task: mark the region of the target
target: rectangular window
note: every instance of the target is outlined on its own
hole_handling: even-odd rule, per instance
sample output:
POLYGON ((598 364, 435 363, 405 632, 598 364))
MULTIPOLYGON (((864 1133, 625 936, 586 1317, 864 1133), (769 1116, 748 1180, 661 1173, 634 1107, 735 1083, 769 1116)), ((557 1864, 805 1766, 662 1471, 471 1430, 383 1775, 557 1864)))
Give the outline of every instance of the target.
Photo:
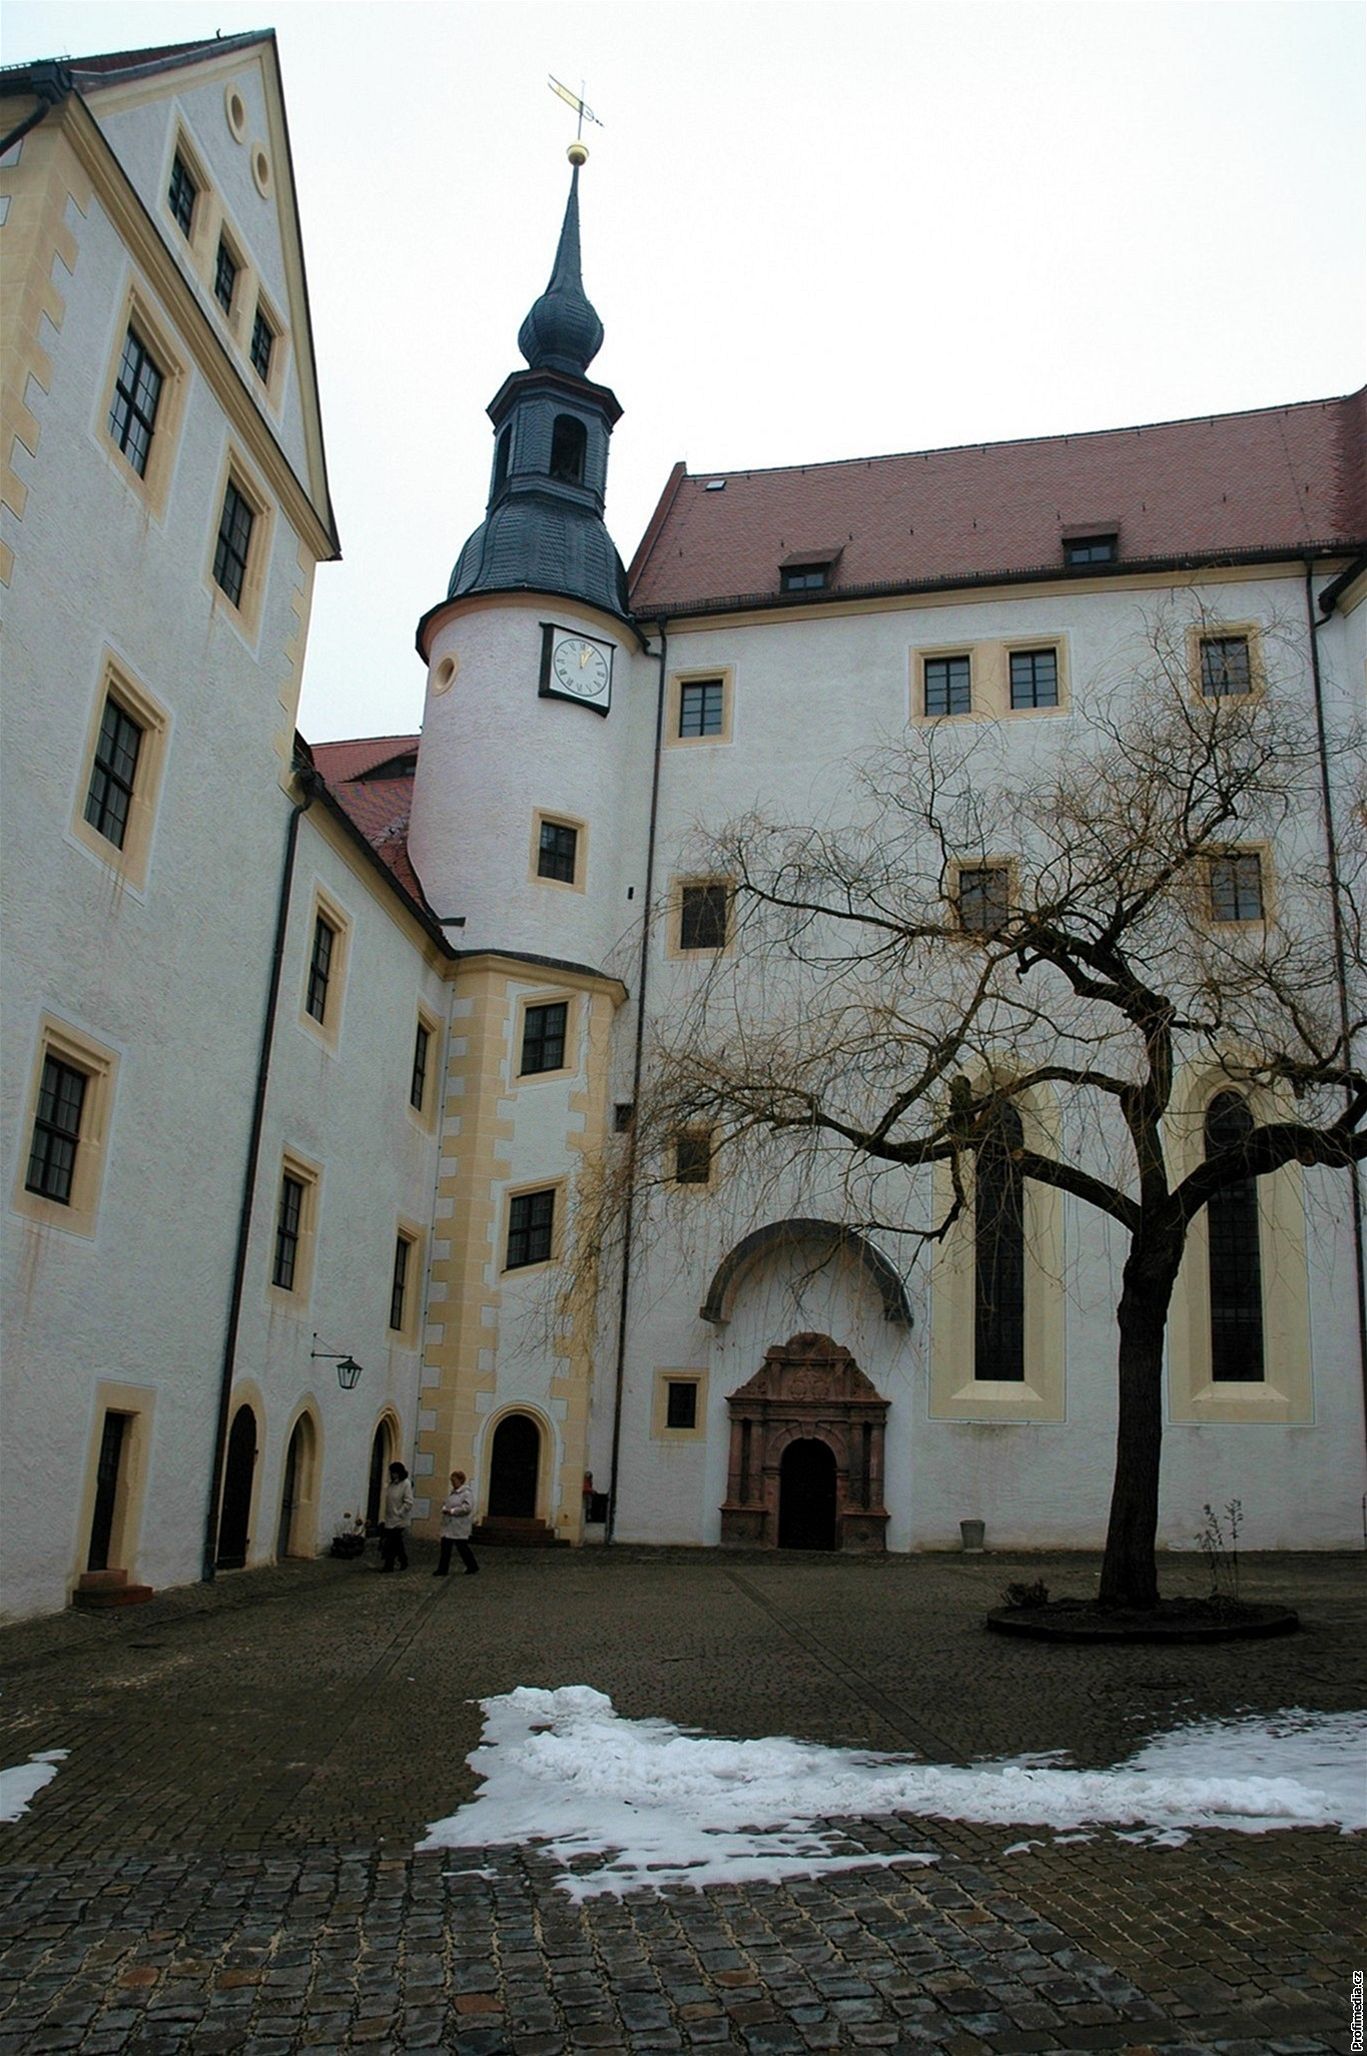
POLYGON ((391 1290, 389 1325, 391 1330, 404 1331, 406 1324, 405 1318, 408 1270, 412 1243, 402 1233, 396 1238, 391 1290))
POLYGON ((566 824, 544 819, 540 825, 538 843, 537 876, 571 884, 575 883, 578 839, 577 829, 566 824))
POLYGON ((666 1413, 665 1426, 670 1429, 692 1430, 696 1428, 698 1388, 696 1381, 669 1379, 667 1383, 666 1413))
POLYGON ((680 896, 679 948, 684 951, 721 950, 727 942, 730 888, 724 881, 718 881, 682 886, 680 896))
POLYGON ((1010 652, 1010 703, 1013 710, 1048 707, 1056 707, 1058 703, 1058 673, 1057 652, 1052 647, 1034 650, 1010 652))
POLYGON ((1075 566, 1114 561, 1117 555, 1118 536, 1114 532, 1066 538, 1063 543, 1064 560, 1066 565, 1075 566))
POLYGON ((680 689, 678 734, 683 739, 723 734, 724 679, 718 678, 706 680, 688 680, 681 683, 680 689))
POLYGON ((176 151, 168 193, 168 201, 172 215, 187 238, 191 235, 195 203, 198 196, 198 186, 181 154, 176 151))
POLYGON ((688 1130, 679 1132, 674 1141, 675 1165, 674 1176, 676 1184, 705 1185, 710 1183, 712 1153, 711 1135, 708 1130, 688 1130))
POLYGON ((230 479, 226 489, 218 531, 213 570, 214 580, 234 606, 241 606, 245 585, 254 519, 253 510, 245 497, 230 479))
POLYGON ((937 716, 965 714, 971 711, 971 666, 968 654, 924 659, 923 690, 923 710, 926 716, 937 716))
POLYGON ((118 849, 124 848, 134 790, 143 730, 110 695, 105 701, 84 810, 84 820, 118 849))
POLYGON ((163 375, 136 330, 130 326, 126 334, 120 365, 116 378, 108 425, 110 436, 141 478, 146 474, 163 380, 163 375))
POLYGON ((824 589, 829 583, 829 563, 811 563, 782 567, 780 573, 780 591, 787 592, 805 590, 824 589))
POLYGON ((216 257, 214 281, 214 294, 225 314, 231 314, 236 283, 240 268, 225 240, 220 238, 216 257))
POLYGON ((525 1011, 519 1075, 529 1075, 564 1068, 568 1013, 567 1001, 527 1007, 525 1011))
POLYGON ((284 1291, 291 1292, 295 1287, 303 1222, 305 1187, 301 1180, 285 1173, 282 1177, 277 1209, 275 1249, 272 1277, 274 1285, 284 1291))
POLYGON ((1264 915, 1263 881, 1260 856, 1256 851, 1215 857, 1209 861, 1210 919, 1219 922, 1261 921, 1264 915))
POLYGON ((506 1268, 511 1269, 548 1261, 552 1255, 555 1191, 550 1189, 516 1196, 510 1202, 506 1268))
POLYGON ((1200 640, 1201 688, 1202 695, 1214 697, 1247 695, 1252 688, 1249 641, 1246 635, 1230 636, 1203 636, 1200 640))
POLYGON ((306 996, 306 1012, 320 1024, 326 1021, 328 990, 337 931, 320 913, 316 916, 306 996))
POLYGON ((268 381, 275 338, 274 328, 259 305, 255 314, 250 347, 250 357, 253 367, 263 382, 268 381))
POLYGON ((416 1029, 410 1088, 410 1103, 415 1110, 422 1111, 425 1102, 430 1042, 430 1030, 420 1021, 416 1029))
POLYGON ((25 1189, 65 1206, 71 1203, 87 1081, 86 1074, 49 1054, 44 1058, 25 1189))
POLYGON ((992 934, 1004 927, 1009 915, 1010 868, 1004 864, 961 868, 958 873, 956 894, 959 925, 965 933, 992 934))

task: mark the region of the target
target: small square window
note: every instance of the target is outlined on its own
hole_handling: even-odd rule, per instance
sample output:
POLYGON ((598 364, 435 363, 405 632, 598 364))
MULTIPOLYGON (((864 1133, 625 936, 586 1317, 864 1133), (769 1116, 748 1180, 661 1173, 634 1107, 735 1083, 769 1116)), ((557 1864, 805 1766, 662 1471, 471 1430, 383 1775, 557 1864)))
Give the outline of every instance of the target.
POLYGON ((554 1189, 516 1195, 510 1202, 506 1265, 508 1269, 523 1267, 550 1260, 552 1254, 555 1194, 554 1189))
POLYGON ((697 1425, 698 1384, 695 1380, 669 1379, 666 1386, 666 1413, 665 1426, 670 1429, 681 1430, 694 1430, 697 1425))
POLYGON ((969 655, 925 658, 923 668, 923 711, 927 717, 966 714, 971 711, 971 665, 969 655))
POLYGON ((174 157, 172 174, 168 191, 168 201, 172 215, 187 238, 191 235, 195 205, 199 188, 182 155, 178 150, 174 157))
POLYGON ((1218 922, 1257 922, 1264 918, 1264 900, 1261 858, 1257 851, 1212 857, 1209 868, 1210 918, 1218 922))
POLYGON ((705 680, 685 680, 680 687, 678 735, 682 738, 695 738, 722 734, 724 730, 724 679, 718 678, 705 680))
POLYGON ((64 1206, 71 1205, 87 1083, 86 1073, 48 1053, 44 1058, 24 1189, 64 1206))
POLYGON ((139 755, 143 739, 143 730, 110 694, 105 701, 84 810, 85 821, 121 851, 124 846, 134 794, 139 755))
POLYGON ((419 1022, 416 1029, 410 1087, 410 1104, 415 1110, 422 1111, 425 1104, 430 1042, 430 1031, 424 1023, 419 1022))
POLYGON ((240 268, 225 239, 220 238, 216 256, 214 279, 214 294, 225 314, 231 314, 236 284, 240 268))
POLYGON ((716 951, 725 948, 728 931, 730 888, 723 880, 682 886, 680 894, 679 948, 683 951, 716 951))
POLYGON ((391 1330, 403 1332, 406 1326, 406 1305, 408 1286, 408 1273, 412 1244, 409 1238, 400 1233, 396 1238, 391 1287, 389 1326, 391 1330))
POLYGON ((541 820, 538 839, 537 876, 571 884, 575 883, 578 843, 578 831, 574 826, 549 820, 541 820))
POLYGON ((216 543, 213 577, 233 606, 241 607, 244 592, 255 516, 249 502, 236 485, 230 479, 226 488, 216 543))
POLYGON ((306 1012, 321 1025, 326 1022, 329 984, 332 973, 334 948, 338 931, 322 914, 315 916, 315 922, 306 995, 306 1012))
POLYGON ((275 339, 274 327, 258 304, 255 315, 250 346, 250 357, 253 367, 263 382, 268 382, 275 339))
POLYGON ((114 390, 108 423, 109 434, 139 476, 145 478, 164 377, 137 331, 131 325, 127 332, 114 390))
POLYGON ((299 1256, 303 1225, 305 1194, 306 1188, 302 1181, 286 1172, 282 1177, 277 1208, 275 1247, 272 1280, 275 1286, 286 1292, 294 1292, 299 1266, 299 1256))
POLYGON ((520 1063, 520 1075, 531 1075, 564 1068, 568 1013, 568 1002, 556 1002, 527 1007, 524 1015, 523 1036, 520 1063))
POLYGON ((1067 566, 1080 566, 1114 561, 1117 556, 1118 535, 1114 532, 1064 538, 1063 546, 1064 561, 1067 566))
POLYGON ((1248 695, 1252 689, 1249 638, 1243 635, 1228 636, 1203 636, 1200 640, 1201 690, 1203 695, 1213 697, 1248 695))
POLYGON ((966 933, 994 934, 1004 927, 1009 916, 1010 871, 1006 864, 960 868, 958 873, 956 901, 960 928, 966 933))
POLYGON ((614 1107, 614 1132, 619 1135, 630 1133, 634 1118, 634 1103, 617 1103, 614 1107))
POLYGON ((1056 649, 1050 648, 1010 652, 1010 703, 1013 710, 1058 706, 1058 666, 1056 649))
POLYGON ((711 1178, 712 1146, 710 1131, 704 1130, 686 1130, 680 1132, 674 1139, 674 1181, 680 1185, 708 1185, 711 1178))

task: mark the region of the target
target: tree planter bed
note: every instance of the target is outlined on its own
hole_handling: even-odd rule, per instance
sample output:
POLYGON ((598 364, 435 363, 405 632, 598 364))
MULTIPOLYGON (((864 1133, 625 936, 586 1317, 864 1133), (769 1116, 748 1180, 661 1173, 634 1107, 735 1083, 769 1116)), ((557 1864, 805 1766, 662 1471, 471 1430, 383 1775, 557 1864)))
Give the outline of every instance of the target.
POLYGON ((984 1623, 989 1631, 1035 1640, 1080 1643, 1201 1643, 1265 1638, 1299 1631, 1299 1617, 1294 1609, 1277 1605, 1180 1599, 1160 1602, 1155 1609, 1129 1610, 1100 1607, 1095 1601, 1061 1600, 1038 1607, 1002 1607, 989 1612, 984 1623))

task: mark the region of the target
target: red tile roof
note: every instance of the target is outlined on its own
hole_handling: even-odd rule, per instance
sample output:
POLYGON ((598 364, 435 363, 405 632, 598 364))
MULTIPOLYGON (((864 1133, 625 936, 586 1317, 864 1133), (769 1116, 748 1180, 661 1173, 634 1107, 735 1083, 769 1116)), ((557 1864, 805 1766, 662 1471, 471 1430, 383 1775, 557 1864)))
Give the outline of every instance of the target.
POLYGON ((375 777, 374 772, 396 760, 414 756, 421 738, 413 734, 348 740, 310 745, 311 759, 340 807, 416 904, 430 913, 423 889, 409 858, 406 841, 413 787, 411 771, 388 777, 375 777))
POLYGON ((630 570, 631 605, 638 617, 779 597, 779 565, 809 552, 814 560, 844 545, 831 585, 836 592, 956 584, 1061 572, 1063 534, 1118 529, 1122 565, 1356 550, 1367 543, 1367 388, 1344 398, 1124 429, 752 472, 686 474, 677 466, 630 570))

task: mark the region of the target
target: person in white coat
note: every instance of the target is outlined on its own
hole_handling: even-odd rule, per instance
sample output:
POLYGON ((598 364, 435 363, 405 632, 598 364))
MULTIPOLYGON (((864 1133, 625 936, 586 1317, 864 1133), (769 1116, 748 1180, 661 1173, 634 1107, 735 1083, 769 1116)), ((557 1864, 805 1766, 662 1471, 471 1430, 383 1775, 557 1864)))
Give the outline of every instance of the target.
POLYGON ((389 1465, 389 1482, 385 1491, 381 1540, 381 1572, 388 1572, 394 1569, 406 1570, 409 1566, 405 1540, 414 1512, 414 1491, 406 1468, 402 1463, 394 1462, 389 1465))
POLYGON ((459 1553, 467 1575, 477 1573, 479 1568, 469 1543, 473 1516, 473 1493, 462 1470, 450 1473, 451 1491, 443 1503, 439 1563, 433 1576, 448 1576, 453 1548, 459 1553))

